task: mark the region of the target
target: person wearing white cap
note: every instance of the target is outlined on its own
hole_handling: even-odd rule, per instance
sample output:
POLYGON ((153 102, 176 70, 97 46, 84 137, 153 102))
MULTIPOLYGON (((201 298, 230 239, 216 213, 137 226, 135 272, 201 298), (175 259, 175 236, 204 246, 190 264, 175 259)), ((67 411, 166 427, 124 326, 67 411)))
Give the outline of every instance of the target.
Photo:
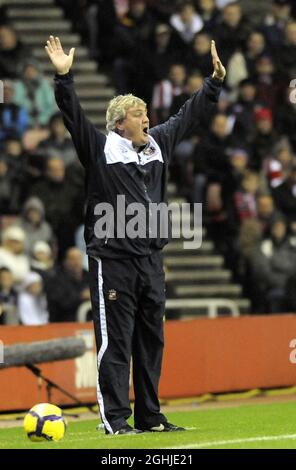
POLYGON ((24 325, 42 325, 48 323, 49 316, 47 308, 47 301, 43 291, 43 282, 41 276, 36 272, 29 272, 25 278, 22 285, 22 290, 19 294, 18 299, 18 309, 21 322, 24 325))
POLYGON ((4 230, 2 237, 2 246, 0 246, 0 267, 7 267, 12 273, 16 282, 18 283, 22 282, 25 277, 29 272, 30 268, 29 263, 29 258, 25 254, 24 250, 25 238, 25 232, 19 227, 15 226, 11 226, 4 230))
POLYGON ((41 241, 37 241, 33 246, 33 254, 31 260, 31 269, 39 273, 43 279, 45 283, 48 277, 54 274, 54 259, 52 250, 48 243, 41 241))

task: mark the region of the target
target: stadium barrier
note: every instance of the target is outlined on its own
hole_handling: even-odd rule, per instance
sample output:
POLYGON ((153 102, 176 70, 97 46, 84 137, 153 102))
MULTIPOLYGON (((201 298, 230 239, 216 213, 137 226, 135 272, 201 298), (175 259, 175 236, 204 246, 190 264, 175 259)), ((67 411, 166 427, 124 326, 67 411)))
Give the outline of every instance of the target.
MULTIPOLYGON (((246 390, 256 388, 269 388, 296 385, 296 315, 290 314, 270 316, 246 316, 235 318, 226 317, 213 319, 204 318, 185 321, 168 321, 165 325, 166 344, 160 390, 160 397, 164 399, 196 396, 207 393, 216 393, 246 390)), ((27 342, 72 336, 84 337, 88 350, 82 357, 70 360, 48 363, 40 366, 45 376, 58 383, 84 403, 92 403, 96 401, 96 355, 92 323, 61 323, 38 327, 18 326, 0 326, 0 340, 6 345, 21 342, 27 342)), ((0 411, 26 409, 39 402, 47 401, 47 387, 24 367, 0 370, 0 411)), ((71 404, 71 400, 54 390, 51 401, 60 405, 71 404)))

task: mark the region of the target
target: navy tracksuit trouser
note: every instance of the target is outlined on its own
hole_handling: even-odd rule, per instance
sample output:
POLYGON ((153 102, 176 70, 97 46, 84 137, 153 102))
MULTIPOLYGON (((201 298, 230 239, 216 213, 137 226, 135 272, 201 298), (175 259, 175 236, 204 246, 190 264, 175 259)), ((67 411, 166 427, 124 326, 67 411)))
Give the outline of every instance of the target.
POLYGON ((163 268, 162 254, 159 250, 148 256, 123 259, 97 259, 89 258, 90 281, 92 309, 98 356, 98 400, 101 417, 106 429, 112 434, 126 424, 126 420, 131 416, 129 393, 130 361, 132 356, 133 382, 135 397, 135 406, 134 411, 135 427, 143 428, 155 426, 166 421, 165 417, 161 414, 158 397, 158 386, 160 377, 164 342, 163 333, 163 322, 165 303, 165 280, 163 268))

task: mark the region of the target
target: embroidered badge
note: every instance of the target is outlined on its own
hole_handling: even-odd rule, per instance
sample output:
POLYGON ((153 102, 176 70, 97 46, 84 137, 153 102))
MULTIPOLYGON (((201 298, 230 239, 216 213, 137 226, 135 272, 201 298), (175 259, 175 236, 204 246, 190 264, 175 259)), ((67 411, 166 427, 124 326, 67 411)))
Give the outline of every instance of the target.
POLYGON ((108 299, 111 300, 117 300, 117 291, 113 289, 112 289, 108 291, 108 299))
POLYGON ((155 147, 151 146, 148 147, 148 148, 143 151, 143 154, 147 156, 151 156, 156 151, 155 147))

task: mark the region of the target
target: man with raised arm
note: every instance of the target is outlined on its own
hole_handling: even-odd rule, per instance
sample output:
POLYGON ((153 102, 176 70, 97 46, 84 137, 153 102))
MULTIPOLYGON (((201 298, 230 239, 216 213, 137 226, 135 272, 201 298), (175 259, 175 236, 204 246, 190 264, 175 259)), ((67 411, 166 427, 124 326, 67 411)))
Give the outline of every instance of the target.
POLYGON ((201 118, 206 119, 217 100, 226 72, 218 57, 214 41, 211 47, 214 71, 212 76, 205 79, 203 87, 186 102, 178 113, 162 124, 150 129, 146 105, 143 100, 130 94, 117 96, 110 101, 106 114, 107 136, 100 132, 86 117, 75 92, 71 68, 74 57, 74 47, 68 54, 64 52, 59 38, 50 36, 45 49, 56 71, 55 80, 56 101, 63 115, 65 124, 71 135, 79 158, 85 168, 87 209, 85 221, 85 237, 89 259, 90 285, 93 317, 97 348, 98 376, 97 394, 101 417, 107 434, 133 434, 145 431, 160 432, 183 431, 181 427, 170 423, 160 411, 158 392, 164 342, 163 335, 163 321, 165 306, 165 282, 161 249, 167 242, 167 238, 151 235, 150 227, 144 226, 144 219, 150 212, 150 204, 166 203, 166 191, 168 166, 174 148, 198 123, 201 118), (131 219, 122 215, 130 214, 134 206, 144 208, 144 218, 138 217, 142 229, 142 236, 134 236, 129 232, 131 219), (133 383, 135 396, 134 419, 134 428, 128 425, 127 420, 132 414, 129 397, 129 380, 131 356, 133 360, 133 383), (104 233, 99 217, 103 212, 107 228, 104 233), (117 205, 121 197, 121 207, 117 205))

